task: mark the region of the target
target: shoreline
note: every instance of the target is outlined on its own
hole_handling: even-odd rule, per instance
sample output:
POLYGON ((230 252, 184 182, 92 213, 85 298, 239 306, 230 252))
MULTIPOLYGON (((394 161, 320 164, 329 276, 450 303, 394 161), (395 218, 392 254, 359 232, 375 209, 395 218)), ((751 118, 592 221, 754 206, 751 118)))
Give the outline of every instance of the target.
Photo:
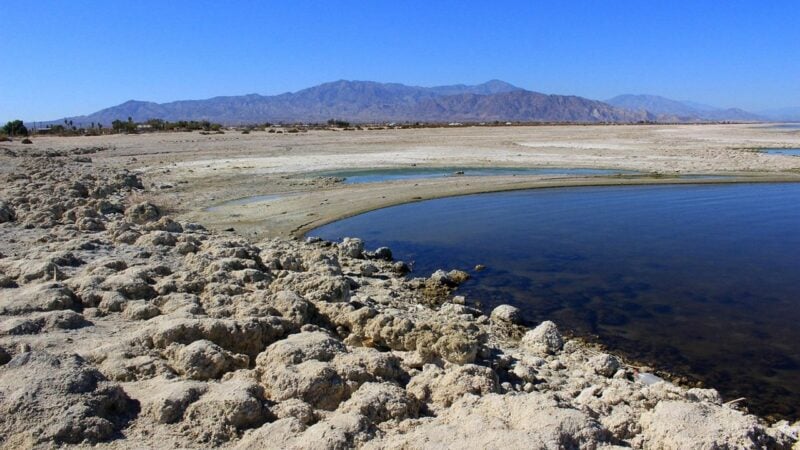
POLYGON ((716 174, 707 176, 725 176, 713 179, 641 176, 612 176, 539 178, 498 176, 449 179, 403 181, 382 183, 368 183, 357 185, 343 185, 318 191, 272 194, 279 197, 261 201, 245 202, 249 197, 243 197, 227 201, 240 203, 236 205, 227 205, 223 202, 183 215, 186 219, 199 221, 219 230, 230 228, 241 230, 244 236, 253 239, 274 236, 289 236, 302 237, 314 229, 336 221, 379 209, 410 203, 449 197, 538 189, 578 187, 646 186, 661 185, 708 185, 754 183, 791 183, 800 182, 800 174, 765 174, 731 175, 716 174), (269 215, 271 211, 263 211, 266 204, 286 212, 277 218, 269 215), (325 199, 333 199, 339 206, 324 205, 325 199), (314 214, 314 220, 307 220, 309 214, 314 214), (269 230, 266 235, 259 230, 269 230), (226 221, 225 216, 232 218, 226 221))
POLYGON ((0 267, 0 445, 18 448, 60 445, 96 445, 100 448, 127 448, 132 441, 147 446, 265 448, 420 448, 432 445, 546 446, 661 448, 705 447, 720 442, 739 447, 792 448, 800 431, 800 422, 772 423, 737 409, 737 402, 726 402, 715 389, 685 388, 663 380, 593 346, 565 337, 551 321, 525 327, 518 309, 504 304, 487 313, 462 304, 454 292, 469 275, 457 270, 435 272, 430 277, 405 279, 406 264, 392 259, 390 249, 365 250, 359 238, 336 243, 279 238, 251 243, 233 233, 207 231, 199 224, 173 220, 139 197, 147 194, 140 179, 124 171, 101 169, 66 158, 25 158, 15 162, 25 175, 4 175, 1 238, 5 244, 0 267), (51 205, 70 205, 67 211, 52 210, 51 205), (46 201, 28 202, 29 195, 46 201))
MULTIPOLYGON (((0 243, 0 446, 21 447, 98 444, 99 448, 125 448, 132 442, 171 447, 347 447, 384 448, 458 445, 468 442, 499 446, 573 446, 581 448, 692 448, 723 442, 736 447, 792 448, 800 431, 800 421, 769 423, 744 411, 714 390, 683 387, 646 376, 613 353, 563 336, 552 322, 523 327, 518 311, 506 304, 488 313, 464 305, 454 290, 467 274, 439 271, 425 278, 405 279, 406 267, 386 250, 366 251, 358 238, 335 243, 298 240, 299 230, 333 214, 398 201, 509 190, 563 187, 564 179, 470 178, 338 187, 325 180, 298 178, 299 169, 346 163, 359 154, 367 161, 387 157, 386 144, 371 141, 354 153, 349 146, 354 134, 321 144, 322 134, 303 137, 306 147, 284 149, 285 138, 270 150, 254 149, 255 135, 238 151, 256 158, 234 161, 225 141, 188 136, 217 146, 195 155, 195 142, 161 144, 171 136, 122 137, 112 146, 86 152, 67 138, 50 157, 37 146, 0 153, 0 243), (214 220, 189 220, 211 197, 225 199, 252 190, 258 181, 258 194, 297 189, 303 198, 250 208, 253 217, 269 212, 271 228, 262 236, 254 235, 265 223, 240 217, 234 232, 214 231, 214 220), (171 159, 163 154, 162 144, 183 150, 171 159), (76 385, 66 381, 77 379, 92 383, 76 385)), ((533 149, 531 154, 508 157, 519 165, 531 159, 578 161, 609 158, 608 165, 641 156, 639 165, 664 171, 664 164, 678 164, 685 173, 716 165, 714 176, 743 167, 763 169, 734 180, 646 179, 571 180, 579 186, 795 182, 800 175, 775 173, 800 169, 800 159, 771 159, 706 145, 701 151, 672 150, 672 140, 645 154, 652 133, 686 133, 684 127, 639 128, 634 150, 533 149)), ((742 132, 742 127, 698 127, 680 148, 742 132)), ((458 159, 481 162, 486 149, 481 145, 447 153, 453 144, 438 148, 439 162, 458 159)), ((405 152, 397 159, 422 164, 431 146, 405 152)), ((434 136, 452 137, 454 129, 406 135, 427 142, 434 136)), ((552 133, 581 133, 584 129, 542 127, 547 146, 552 133)), ((620 130, 586 127, 595 134, 620 130)), ((485 165, 497 164, 499 149, 485 165)), ((629 146, 611 139, 608 146, 629 146)), ((793 133, 783 141, 800 141, 793 133)))

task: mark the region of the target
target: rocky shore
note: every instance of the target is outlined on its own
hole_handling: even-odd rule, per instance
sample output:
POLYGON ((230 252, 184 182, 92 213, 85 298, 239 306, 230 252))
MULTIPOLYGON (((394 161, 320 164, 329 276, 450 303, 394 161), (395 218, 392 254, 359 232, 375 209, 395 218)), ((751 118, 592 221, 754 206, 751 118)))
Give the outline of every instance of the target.
POLYGON ((91 149, 50 152, 0 154, 5 169, 0 177, 0 445, 4 448, 46 448, 70 445, 107 447, 192 448, 224 447, 243 448, 639 448, 662 449, 753 448, 796 448, 800 422, 769 424, 726 403, 714 389, 683 388, 641 372, 617 358, 563 337, 551 321, 529 328, 521 324, 517 310, 507 304, 487 313, 465 306, 454 290, 468 274, 442 270, 424 278, 406 278, 407 265, 393 260, 389 249, 366 250, 358 238, 336 243, 278 238, 252 243, 231 232, 210 232, 199 224, 175 221, 165 214, 166 205, 151 204, 139 174, 93 164, 91 149))

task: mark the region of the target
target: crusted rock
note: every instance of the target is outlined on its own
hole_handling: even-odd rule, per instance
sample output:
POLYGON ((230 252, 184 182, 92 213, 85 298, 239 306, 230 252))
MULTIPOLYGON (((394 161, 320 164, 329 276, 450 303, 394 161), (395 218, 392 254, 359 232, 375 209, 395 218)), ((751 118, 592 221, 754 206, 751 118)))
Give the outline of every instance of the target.
POLYGON ((173 343, 187 344, 203 339, 211 341, 223 348, 235 353, 240 353, 254 357, 270 344, 285 334, 285 328, 283 322, 275 317, 263 317, 240 320, 222 319, 177 319, 159 323, 156 329, 151 332, 150 339, 155 347, 164 348, 173 343))
POLYGON ((430 401, 438 405, 446 407, 465 394, 483 395, 498 391, 499 385, 497 375, 489 368, 470 364, 458 366, 446 371, 432 365, 426 365, 422 373, 412 378, 407 387, 408 391, 420 400, 426 402, 430 401))
POLYGON ((776 448, 774 438, 767 433, 766 429, 757 422, 756 418, 722 406, 711 405, 707 403, 690 403, 675 401, 662 401, 651 411, 643 414, 641 418, 643 446, 647 448, 656 448, 670 450, 721 448, 745 448, 749 449, 776 448))
MULTIPOLYGON (((289 449, 295 440, 306 430, 307 426, 299 420, 293 417, 286 417, 264 425, 259 428, 248 431, 238 443, 235 448, 239 450, 276 450, 289 449)), ((300 444, 294 448, 303 448, 300 444)))
POLYGON ((278 419, 293 418, 297 420, 304 425, 307 426, 318 420, 313 407, 304 401, 297 399, 288 399, 270 408, 270 412, 278 419))
POLYGON ((277 313, 296 325, 301 326, 309 321, 314 310, 314 306, 309 302, 292 291, 281 291, 271 297, 269 302, 269 306, 275 309, 277 313))
POLYGON ((329 362, 338 354, 346 351, 344 343, 322 332, 302 332, 290 336, 269 346, 256 360, 257 371, 260 380, 264 385, 270 398, 276 401, 281 401, 293 398, 302 400, 316 407, 324 409, 334 409, 348 393, 347 385, 340 375, 329 362))
POLYGON ((208 340, 197 340, 188 345, 173 344, 168 347, 165 352, 170 360, 173 368, 180 374, 190 379, 199 380, 205 380, 218 378, 225 373, 234 370, 247 367, 249 359, 246 355, 238 355, 225 350, 208 340))
POLYGON ((349 392, 348 386, 330 363, 313 360, 286 366, 259 366, 259 379, 266 389, 268 397, 275 401, 282 401, 290 399, 300 399, 320 409, 333 410, 345 399, 349 392))
POLYGON ((42 313, 26 318, 17 318, 8 320, 0 324, 0 335, 4 334, 9 335, 36 334, 41 332, 60 329, 65 330, 75 329, 91 325, 81 314, 68 310, 63 311, 55 311, 42 313))
POLYGON ((389 383, 375 383, 369 382, 364 384, 345 402, 337 410, 338 412, 362 414, 375 424, 389 420, 401 420, 418 417, 419 409, 419 404, 416 398, 407 393, 404 389, 389 383))
POLYGON ((510 305, 504 304, 498 306, 492 310, 490 317, 492 321, 498 322, 504 324, 512 324, 519 325, 522 321, 521 311, 517 308, 510 305))
POLYGON ((210 390, 198 400, 189 405, 184 414, 183 429, 196 441, 217 445, 240 436, 241 432, 247 429, 256 427, 264 423, 268 418, 268 412, 264 405, 263 390, 258 384, 240 380, 232 380, 208 386, 210 390))
POLYGON ((161 216, 159 209, 153 204, 146 202, 138 203, 131 206, 125 211, 125 216, 132 222, 138 224, 146 224, 146 223, 158 220, 161 216))
POLYGON ((553 399, 536 392, 524 395, 505 396, 491 394, 481 397, 467 395, 431 420, 417 425, 407 433, 390 435, 369 443, 365 448, 402 448, 409 449, 442 448, 596 448, 605 433, 597 422, 587 415, 575 409, 561 406, 553 399))
POLYGON ((520 346, 537 354, 551 354, 561 350, 564 342, 562 337, 556 325, 550 321, 544 321, 534 329, 529 331, 525 334, 520 342, 520 346))
POLYGON ((301 332, 290 336, 271 345, 257 358, 257 365, 264 367, 278 365, 298 364, 308 360, 331 361, 337 353, 346 351, 344 344, 340 341, 323 332, 301 332))
POLYGON ((144 301, 131 301, 126 303, 123 315, 127 320, 148 320, 161 314, 160 309, 154 304, 144 301))
POLYGON ((587 363, 588 368, 599 375, 606 377, 610 377, 614 375, 621 366, 619 361, 616 357, 603 353, 602 353, 589 359, 587 363))
POLYGON ((181 420, 186 409, 190 404, 198 400, 208 389, 207 385, 201 382, 180 380, 174 381, 169 381, 162 379, 156 379, 157 383, 150 383, 147 387, 148 392, 147 401, 142 404, 142 414, 151 418, 157 423, 164 424, 175 423, 181 420))
POLYGON ((55 356, 50 354, 26 352, 17 355, 0 370, 0 432, 6 439, 4 444, 13 447, 49 442, 59 444, 94 443, 110 439, 136 414, 137 407, 118 385, 106 382, 105 378, 96 370, 89 367, 84 360, 76 355, 55 356))
POLYGON ((72 291, 63 284, 59 282, 37 284, 15 289, 3 289, 0 293, 0 314, 18 314, 36 311, 47 311, 62 310, 76 308, 78 304, 72 291))
POLYGON ((345 237, 339 245, 339 250, 342 255, 347 257, 354 258, 362 258, 364 250, 364 244, 362 240, 357 238, 353 238, 345 237))

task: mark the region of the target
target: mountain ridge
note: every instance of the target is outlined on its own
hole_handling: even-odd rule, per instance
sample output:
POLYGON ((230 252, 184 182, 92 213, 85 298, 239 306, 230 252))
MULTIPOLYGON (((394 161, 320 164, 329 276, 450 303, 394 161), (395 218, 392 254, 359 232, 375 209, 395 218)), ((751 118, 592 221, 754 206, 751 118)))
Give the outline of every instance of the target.
POLYGON ((675 121, 763 121, 765 117, 737 108, 719 108, 695 102, 675 100, 656 95, 646 94, 623 94, 604 101, 614 106, 631 110, 645 110, 659 116, 664 120, 671 118, 675 121))
MULTIPOLYGON (((129 117, 138 122, 151 119, 176 120, 205 120, 231 125, 271 122, 275 123, 318 122, 336 119, 358 123, 377 122, 421 122, 484 121, 618 123, 720 120, 756 121, 762 118, 740 110, 711 110, 698 115, 699 109, 687 104, 655 96, 619 96, 606 102, 570 95, 545 94, 524 89, 497 79, 475 85, 460 84, 428 87, 370 81, 336 80, 296 91, 267 96, 258 94, 219 96, 198 100, 179 100, 162 103, 132 100, 86 115, 65 118, 79 124, 100 123, 107 125, 116 120, 125 120, 129 117)), ((60 123, 65 119, 45 123, 60 123)))

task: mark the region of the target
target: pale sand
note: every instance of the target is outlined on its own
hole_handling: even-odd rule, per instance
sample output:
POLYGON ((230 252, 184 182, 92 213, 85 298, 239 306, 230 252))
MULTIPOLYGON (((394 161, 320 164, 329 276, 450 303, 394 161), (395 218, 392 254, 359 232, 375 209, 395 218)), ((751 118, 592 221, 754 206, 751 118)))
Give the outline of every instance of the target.
MULTIPOLYGON (((68 148, 86 146, 112 146, 113 150, 93 155, 95 163, 139 170, 155 185, 170 184, 174 187, 157 190, 155 201, 170 208, 182 218, 198 221, 216 229, 235 228, 240 234, 254 239, 272 236, 298 235, 325 223, 362 212, 411 201, 464 194, 542 187, 584 185, 766 181, 800 181, 800 158, 760 154, 752 149, 764 147, 800 147, 800 131, 773 128, 768 125, 693 125, 615 126, 588 126, 478 127, 338 132, 321 131, 293 134, 278 134, 255 131, 245 136, 232 130, 223 135, 204 136, 197 133, 180 133, 70 138, 46 137, 35 139, 35 148, 68 148), (592 177, 530 176, 457 177, 356 185, 346 185, 315 177, 314 172, 347 169, 406 167, 423 167, 557 167, 622 169, 659 173, 667 176, 592 177), (283 198, 206 210, 232 199, 276 193, 293 193, 283 198), (726 174, 733 178, 700 180, 675 177, 690 174, 726 174)), ((13 149, 23 148, 14 142, 13 149)))

